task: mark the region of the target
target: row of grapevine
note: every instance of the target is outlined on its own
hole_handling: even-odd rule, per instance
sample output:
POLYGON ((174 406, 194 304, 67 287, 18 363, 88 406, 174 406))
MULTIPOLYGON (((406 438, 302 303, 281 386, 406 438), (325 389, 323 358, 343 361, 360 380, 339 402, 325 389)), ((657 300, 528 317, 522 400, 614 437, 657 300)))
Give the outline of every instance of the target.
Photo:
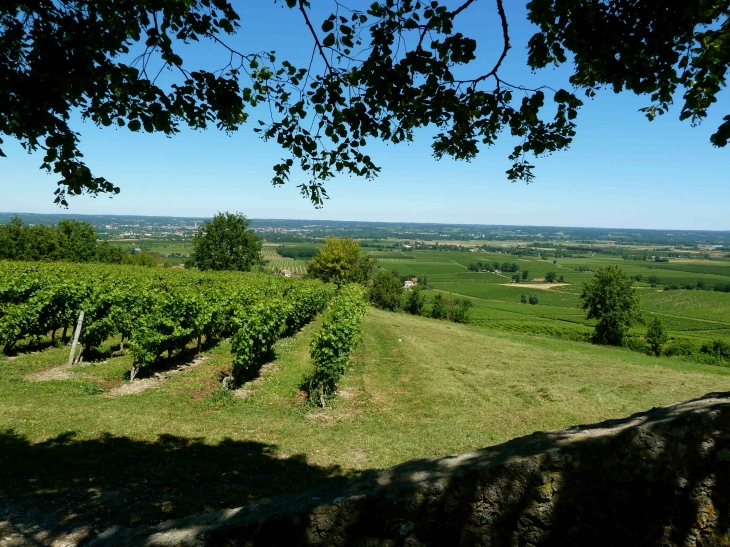
POLYGON ((312 400, 316 400, 323 408, 326 403, 326 398, 334 395, 338 382, 347 369, 350 353, 359 340, 360 336, 360 324, 368 309, 363 288, 355 283, 341 288, 339 294, 331 303, 321 328, 314 336, 310 346, 310 354, 316 366, 315 372, 309 381, 309 395, 312 400))
POLYGON ((286 327, 310 318, 326 305, 334 290, 318 281, 284 279, 283 277, 225 272, 210 273, 117 266, 91 265, 6 263, 0 263, 0 346, 7 352, 23 339, 49 336, 54 339, 57 329, 69 330, 81 310, 86 313, 80 341, 85 352, 97 348, 112 336, 121 335, 122 341, 126 340, 134 362, 132 378, 141 367, 153 363, 167 350, 168 356, 185 350, 191 343, 211 340, 234 335, 247 326, 262 306, 281 301, 289 312, 284 321, 286 327))
POLYGON ((284 296, 270 299, 260 303, 253 308, 245 324, 235 334, 232 339, 233 369, 234 378, 239 381, 246 376, 281 336, 291 334, 310 321, 326 307, 334 292, 334 287, 328 285, 324 289, 318 284, 304 282, 290 288, 284 296))

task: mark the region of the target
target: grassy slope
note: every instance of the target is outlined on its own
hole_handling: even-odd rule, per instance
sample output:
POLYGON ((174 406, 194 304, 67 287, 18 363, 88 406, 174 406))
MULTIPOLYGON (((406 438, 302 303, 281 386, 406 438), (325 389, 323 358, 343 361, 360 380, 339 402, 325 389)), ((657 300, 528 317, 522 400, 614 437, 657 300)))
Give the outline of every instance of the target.
POLYGON ((311 366, 306 353, 311 327, 298 337, 280 342, 278 361, 248 387, 252 393, 246 399, 220 403, 209 395, 216 389, 216 377, 231 364, 227 346, 210 351, 211 359, 192 370, 172 376, 159 390, 113 398, 93 394, 89 386, 113 387, 129 364, 127 356, 78 368, 74 380, 29 382, 21 378, 40 366, 61 362, 66 350, 51 350, 9 361, 1 357, 0 429, 11 428, 37 442, 70 430, 85 438, 105 432, 150 440, 163 433, 205 438, 212 443, 227 437, 277 444, 283 453, 305 453, 318 464, 338 463, 348 467, 380 467, 414 457, 437 455, 481 447, 538 430, 591 422, 697 396, 710 391, 730 390, 730 370, 646 356, 620 349, 596 347, 587 344, 490 331, 438 321, 372 310, 365 322, 364 337, 354 361, 355 370, 347 376, 343 385, 346 395, 324 412, 305 408, 296 393, 311 366))
POLYGON ((372 310, 364 323, 363 340, 342 383, 342 395, 326 410, 306 406, 299 388, 311 368, 307 348, 316 324, 276 345, 277 360, 263 369, 260 378, 246 385, 247 398, 220 397, 218 378, 230 365, 229 349, 225 343, 207 353, 209 359, 196 367, 173 375, 157 390, 111 398, 94 388, 114 389, 130 364, 127 355, 76 367, 71 379, 28 382, 27 375, 66 360, 67 348, 0 359, 0 481, 0 506, 10 507, 15 524, 40 525, 55 534, 89 524, 101 529, 112 524, 150 523, 195 512, 244 504, 250 500, 312 486, 336 483, 341 477, 413 458, 468 451, 539 430, 597 421, 730 388, 730 370, 572 342, 489 331, 474 327, 372 310))

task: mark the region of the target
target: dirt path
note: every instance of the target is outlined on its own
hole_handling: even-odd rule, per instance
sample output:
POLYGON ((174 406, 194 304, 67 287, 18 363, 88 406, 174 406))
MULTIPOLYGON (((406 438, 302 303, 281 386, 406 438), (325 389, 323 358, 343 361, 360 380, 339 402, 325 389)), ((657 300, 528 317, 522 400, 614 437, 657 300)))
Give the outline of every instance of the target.
POLYGON ((135 379, 134 381, 126 383, 109 391, 106 396, 113 397, 141 393, 148 390, 157 388, 173 375, 190 369, 201 364, 210 359, 208 356, 198 356, 192 361, 187 363, 181 364, 170 370, 156 373, 150 378, 135 379))
POLYGON ((568 286, 571 284, 567 283, 519 283, 521 284, 513 283, 508 284, 499 284, 502 286, 514 287, 541 290, 549 290, 550 288, 564 286, 568 286))
POLYGON ((68 380, 73 378, 72 371, 80 370, 88 366, 90 363, 83 362, 70 365, 62 365, 37 371, 26 376, 25 379, 29 381, 53 381, 68 380))

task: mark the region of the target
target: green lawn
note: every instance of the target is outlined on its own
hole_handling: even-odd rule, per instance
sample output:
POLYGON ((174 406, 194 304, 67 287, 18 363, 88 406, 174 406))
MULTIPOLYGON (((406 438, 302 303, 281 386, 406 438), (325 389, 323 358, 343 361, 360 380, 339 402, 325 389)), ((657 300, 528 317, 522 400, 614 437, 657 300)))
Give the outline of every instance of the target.
POLYGON ((316 324, 275 346, 276 360, 262 368, 259 378, 244 387, 245 399, 218 392, 219 379, 230 367, 230 348, 224 343, 208 351, 204 362, 177 374, 144 393, 109 397, 110 392, 121 385, 130 357, 110 355, 102 361, 76 366, 65 378, 32 382, 29 378, 66 361, 66 347, 0 358, 0 482, 0 499, 19 525, 37 523, 56 534, 87 523, 100 529, 112 524, 150 523, 187 513, 241 505, 248 501, 306 487, 334 484, 347 476, 414 458, 467 451, 540 430, 598 421, 730 388, 730 370, 580 343, 486 330, 482 328, 372 310, 364 322, 363 338, 332 407, 324 410, 307 406, 299 386, 313 368, 308 358, 308 344, 316 324), (54 506, 55 512, 31 517, 35 509, 54 506))

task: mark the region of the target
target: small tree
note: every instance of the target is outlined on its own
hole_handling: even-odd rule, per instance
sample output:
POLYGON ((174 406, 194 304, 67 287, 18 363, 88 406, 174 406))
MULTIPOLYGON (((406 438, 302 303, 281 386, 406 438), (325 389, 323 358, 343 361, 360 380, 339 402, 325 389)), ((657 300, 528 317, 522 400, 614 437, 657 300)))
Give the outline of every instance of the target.
POLYGON ((407 312, 414 315, 422 315, 425 302, 424 296, 420 287, 416 286, 407 292, 405 300, 404 309, 407 312))
POLYGON ((585 283, 580 298, 582 307, 588 312, 587 319, 598 319, 593 338, 596 343, 619 346, 624 344, 626 334, 630 326, 638 317, 638 301, 633 288, 633 280, 624 274, 618 266, 610 265, 598 270, 593 278, 585 283))
POLYGON ((391 311, 395 311, 401 309, 403 302, 403 290, 401 282, 399 278, 389 271, 385 270, 378 272, 374 279, 372 287, 370 289, 370 301, 378 308, 391 311))
POLYGON ((447 318, 451 321, 459 323, 468 323, 470 310, 473 305, 471 301, 464 299, 455 299, 447 303, 447 318))
POLYGON ((526 304, 528 302, 528 298, 526 294, 522 294, 521 296, 521 300, 520 300, 522 304, 526 304))
POLYGON ((239 213, 234 214, 226 212, 216 214, 212 221, 205 221, 192 238, 193 248, 188 264, 201 270, 225 270, 248 271, 256 261, 261 259, 262 244, 260 238, 249 228, 250 222, 243 214, 239 213))
POLYGON ((659 356, 663 346, 667 341, 667 331, 659 317, 654 316, 647 326, 646 342, 650 349, 650 350, 654 355, 659 356))
POLYGON ((447 315, 447 308, 445 303, 441 294, 437 294, 434 298, 432 307, 431 312, 431 317, 435 319, 444 319, 447 315))
POLYGON ((307 270, 308 276, 328 282, 333 282, 339 285, 352 282, 364 284, 370 279, 375 262, 370 258, 362 254, 359 243, 353 239, 347 238, 327 237, 323 247, 312 258, 307 270))
POLYGON ((557 274, 554 272, 547 272, 545 276, 545 281, 548 283, 553 283, 555 282, 557 278, 557 274))
POLYGON ((528 279, 529 271, 527 270, 523 270, 521 274, 522 280, 525 281, 528 279))
POLYGON ((532 293, 529 297, 529 304, 534 305, 540 304, 539 303, 539 298, 536 293, 532 293))

